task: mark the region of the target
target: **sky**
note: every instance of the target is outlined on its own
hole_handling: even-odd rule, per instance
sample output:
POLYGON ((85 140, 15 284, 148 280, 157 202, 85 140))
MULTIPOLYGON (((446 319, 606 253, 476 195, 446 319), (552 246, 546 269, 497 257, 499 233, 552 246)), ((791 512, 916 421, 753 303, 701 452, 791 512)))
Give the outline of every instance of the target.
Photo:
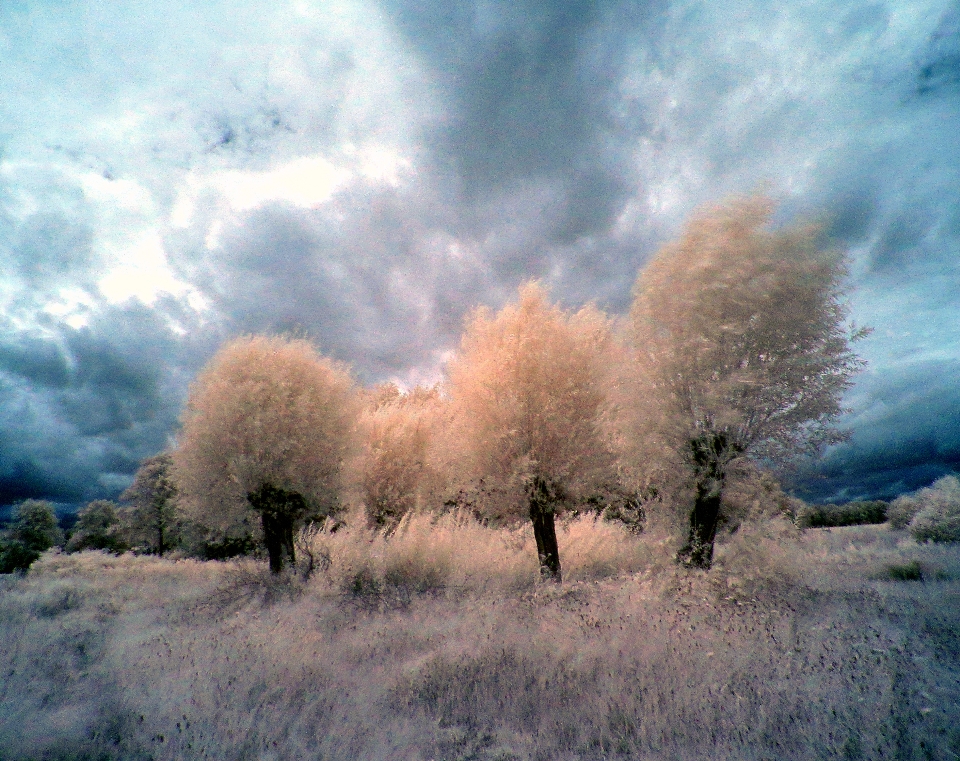
POLYGON ((2 0, 0 9, 0 506, 40 497, 68 507, 119 495, 141 461, 171 444, 191 379, 226 339, 243 333, 298 331, 353 368, 359 382, 433 383, 457 343, 465 314, 476 305, 501 306, 529 278, 540 278, 566 307, 592 301, 614 314, 626 314, 637 272, 700 206, 762 189, 778 201, 777 221, 818 220, 849 254, 851 319, 874 330, 856 349, 869 364, 845 399, 850 442, 831 449, 793 485, 811 500, 893 497, 960 467, 960 1, 872 2, 845 0, 693 2, 448 1, 184 0, 2 0))

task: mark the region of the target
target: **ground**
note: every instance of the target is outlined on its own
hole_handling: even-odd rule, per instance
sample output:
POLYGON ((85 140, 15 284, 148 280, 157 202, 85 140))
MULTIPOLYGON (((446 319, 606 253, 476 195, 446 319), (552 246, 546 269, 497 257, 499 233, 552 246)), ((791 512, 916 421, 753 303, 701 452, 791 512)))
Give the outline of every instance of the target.
POLYGON ((919 544, 885 525, 798 531, 777 518, 739 531, 718 547, 717 562, 709 572, 683 570, 670 561, 667 538, 612 533, 609 526, 585 523, 561 531, 561 556, 569 557, 563 585, 537 582, 536 559, 527 557, 532 537, 484 534, 477 528, 449 526, 426 553, 427 529, 379 543, 336 535, 313 537, 320 569, 309 579, 273 579, 261 565, 83 553, 70 556, 48 553, 24 578, 8 577, 0 583, 0 759, 605 759, 960 759, 960 546, 919 544), (445 543, 460 548, 466 572, 454 572, 441 551, 445 543), (506 557, 498 564, 484 561, 492 541, 506 557))

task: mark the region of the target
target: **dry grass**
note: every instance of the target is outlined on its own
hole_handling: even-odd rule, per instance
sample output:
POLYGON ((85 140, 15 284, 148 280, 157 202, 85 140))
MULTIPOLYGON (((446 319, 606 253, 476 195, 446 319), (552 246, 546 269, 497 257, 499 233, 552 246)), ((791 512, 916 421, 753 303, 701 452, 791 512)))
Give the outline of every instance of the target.
MULTIPOLYGON (((322 532, 311 537, 314 552, 329 560, 329 569, 324 578, 332 587, 360 604, 376 607, 405 604, 418 595, 473 593, 508 594, 532 590, 539 580, 539 566, 531 526, 497 529, 482 525, 468 515, 454 512, 439 517, 426 514, 407 514, 393 532, 367 530, 360 519, 333 533, 322 532)), ((565 578, 569 581, 594 580, 647 568, 662 545, 652 541, 640 542, 620 526, 588 515, 558 523, 558 540, 565 578)))
POLYGON ((798 532, 781 520, 743 528, 718 548, 716 567, 708 573, 683 571, 667 561, 666 538, 631 537, 610 524, 575 521, 560 532, 566 580, 562 586, 539 583, 530 537, 450 516, 440 520, 410 519, 392 539, 352 529, 313 538, 330 555, 331 566, 306 581, 294 575, 277 581, 251 563, 203 563, 102 555, 46 556, 22 579, 5 579, 0 590, 0 658, 0 759, 499 759, 952 759, 960 756, 960 547, 917 545, 905 532, 870 526, 798 532), (351 576, 365 568, 373 579, 404 578, 409 586, 400 604, 349 605, 351 576), (928 571, 925 581, 893 581, 888 568, 913 563, 928 571))

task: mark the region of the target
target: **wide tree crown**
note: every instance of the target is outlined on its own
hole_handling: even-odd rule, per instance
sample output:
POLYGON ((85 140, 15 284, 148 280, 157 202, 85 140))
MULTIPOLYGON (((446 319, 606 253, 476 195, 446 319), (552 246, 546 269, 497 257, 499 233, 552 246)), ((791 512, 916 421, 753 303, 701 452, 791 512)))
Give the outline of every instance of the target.
POLYGON ((356 413, 356 394, 347 369, 320 355, 309 341, 263 336, 238 338, 223 347, 193 383, 184 415, 180 446, 174 454, 176 480, 188 510, 200 511, 207 520, 217 516, 221 525, 234 520, 248 508, 247 496, 266 485, 301 495, 312 508, 329 509, 341 487, 341 469, 352 448, 356 413))
POLYGON ((774 206, 765 198, 750 198, 702 212, 688 226, 678 241, 665 245, 641 273, 636 286, 632 316, 641 359, 658 389, 658 395, 689 439, 705 433, 721 433, 740 450, 759 455, 779 456, 815 448, 843 437, 832 424, 843 411, 841 397, 861 363, 849 346, 863 333, 847 328, 843 284, 847 269, 840 253, 822 244, 818 229, 811 226, 773 230, 769 226, 774 206))
POLYGON ((482 307, 469 317, 460 350, 448 368, 451 395, 474 471, 497 483, 514 485, 522 493, 537 477, 565 490, 575 490, 608 469, 611 461, 603 427, 610 406, 607 382, 612 336, 607 318, 591 305, 572 314, 549 302, 543 288, 534 281, 520 288, 518 300, 495 314, 482 307))

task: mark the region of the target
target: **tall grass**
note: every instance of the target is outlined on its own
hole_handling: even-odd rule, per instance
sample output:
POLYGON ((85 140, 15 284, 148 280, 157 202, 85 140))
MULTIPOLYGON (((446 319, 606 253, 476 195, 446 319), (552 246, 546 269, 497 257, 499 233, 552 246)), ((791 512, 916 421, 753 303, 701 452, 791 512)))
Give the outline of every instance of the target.
MULTIPOLYGON (((539 578, 539 564, 532 530, 528 524, 513 528, 493 528, 479 523, 469 514, 454 512, 437 517, 426 513, 407 513, 393 532, 368 530, 361 520, 354 520, 335 532, 323 531, 310 536, 313 552, 329 560, 329 570, 323 577, 338 591, 374 605, 408 603, 412 595, 472 592, 503 594, 533 589, 539 578)), ((619 525, 593 516, 580 516, 558 524, 558 541, 565 577, 570 581, 581 581, 637 571, 647 566, 655 555, 652 542, 642 542, 619 525)))
POLYGON ((278 580, 250 561, 217 563, 83 553, 44 556, 25 577, 0 581, 0 758, 11 761, 31 759, 552 759, 948 759, 960 754, 960 686, 956 679, 960 634, 960 550, 954 545, 919 545, 905 533, 869 526, 801 533, 784 520, 744 526, 718 549, 713 571, 690 573, 670 563, 667 538, 633 537, 611 524, 581 518, 560 528, 565 584, 540 584, 531 539, 523 530, 495 530, 452 514, 436 520, 412 516, 391 537, 351 527, 311 538, 317 556, 330 556, 309 579, 294 575, 278 580), (884 567, 912 562, 941 572, 924 581, 894 581, 884 567), (360 571, 393 590, 378 600, 351 589, 360 571))

